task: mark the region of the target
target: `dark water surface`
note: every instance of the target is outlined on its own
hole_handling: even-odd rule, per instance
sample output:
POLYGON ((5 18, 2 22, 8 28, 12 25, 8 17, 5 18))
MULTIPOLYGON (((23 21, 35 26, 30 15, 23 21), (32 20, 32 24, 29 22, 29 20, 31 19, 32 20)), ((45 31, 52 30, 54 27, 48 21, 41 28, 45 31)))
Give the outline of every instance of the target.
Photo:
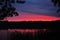
POLYGON ((34 33, 34 31, 32 32, 31 30, 27 31, 29 30, 25 30, 25 32, 21 32, 24 30, 20 29, 21 30, 17 29, 13 30, 15 29, 12 30, 10 29, 8 30, 0 30, 0 40, 49 40, 49 39, 53 40, 51 39, 55 40, 56 38, 56 32, 51 31, 53 32, 49 31, 45 30, 46 29, 42 30, 36 32, 36 29, 34 33), (19 31, 14 31, 17 30, 19 31))

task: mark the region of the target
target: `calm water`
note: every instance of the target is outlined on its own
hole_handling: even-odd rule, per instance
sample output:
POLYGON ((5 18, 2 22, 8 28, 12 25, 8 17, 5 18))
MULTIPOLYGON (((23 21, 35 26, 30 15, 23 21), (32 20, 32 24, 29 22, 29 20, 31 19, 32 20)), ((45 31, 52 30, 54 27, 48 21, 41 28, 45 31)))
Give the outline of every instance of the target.
MULTIPOLYGON (((53 33, 48 32, 47 33, 45 32, 45 33, 41 33, 41 31, 39 31, 38 33, 35 33, 35 35, 32 35, 31 33, 26 33, 24 34, 24 33, 22 34, 20 33, 20 37, 22 37, 22 40, 24 40, 24 39, 39 40, 40 39, 41 40, 51 39, 52 40, 52 39, 55 40, 57 38, 55 37, 57 35, 53 33), (55 35, 55 36, 54 35, 55 35)), ((9 31, 9 30, 0 30, 0 40, 9 40, 10 39, 10 36, 13 36, 11 34, 13 32, 12 30, 9 31)), ((19 30, 18 28, 17 30, 19 30)), ((20 29, 22 31, 22 30, 20 29)), ((14 30, 14 29, 13 29, 14 30)), ((15 33, 15 32, 14 32, 15 33)), ((15 38, 14 39, 15 39, 15 38)), ((20 38, 19 39, 20 39, 20 38)))

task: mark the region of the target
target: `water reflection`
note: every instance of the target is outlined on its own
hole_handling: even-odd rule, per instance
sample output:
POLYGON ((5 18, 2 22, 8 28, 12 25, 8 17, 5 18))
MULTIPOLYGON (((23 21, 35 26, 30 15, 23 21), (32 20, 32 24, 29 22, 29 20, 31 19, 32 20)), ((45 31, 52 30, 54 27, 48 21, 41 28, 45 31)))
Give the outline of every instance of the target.
MULTIPOLYGON (((49 31, 48 29, 44 28, 43 29, 9 29, 9 30, 0 30, 0 40, 46 40, 46 39, 48 40, 51 39, 51 40, 53 39, 53 40, 56 39, 57 36, 56 36, 56 34, 54 34, 54 32, 51 30, 52 32, 49 31), (32 35, 33 33, 34 35, 32 35), (16 30, 18 30, 16 31, 16 30), (33 30, 33 31, 32 31, 33 30), (55 35, 55 36, 54 36, 55 35)), ((55 32, 56 33, 56 32, 55 32)))

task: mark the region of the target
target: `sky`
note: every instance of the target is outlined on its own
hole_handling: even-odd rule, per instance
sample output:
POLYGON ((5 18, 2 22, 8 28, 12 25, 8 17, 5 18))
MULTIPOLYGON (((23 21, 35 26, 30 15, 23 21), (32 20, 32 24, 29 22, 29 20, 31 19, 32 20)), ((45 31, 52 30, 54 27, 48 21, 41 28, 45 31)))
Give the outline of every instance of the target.
POLYGON ((15 3, 11 4, 16 8, 16 10, 19 14, 19 16, 15 17, 16 16, 12 17, 8 17, 8 19, 7 17, 8 21, 32 21, 30 20, 37 21, 47 21, 60 20, 60 14, 57 14, 56 12, 58 8, 53 6, 53 3, 51 3, 51 0, 24 0, 27 2, 23 4, 15 3))
POLYGON ((7 18, 9 22, 10 21, 51 21, 60 20, 60 17, 50 16, 41 15, 30 13, 24 12, 20 12, 19 16, 15 16, 11 18, 12 17, 7 18))
POLYGON ((46 15, 57 16, 56 10, 57 12, 57 7, 54 7, 52 2, 50 1, 52 0, 24 0, 27 2, 24 4, 19 4, 17 3, 13 4, 14 6, 17 10, 19 13, 20 11, 25 12, 33 13, 36 14, 34 13, 46 15))

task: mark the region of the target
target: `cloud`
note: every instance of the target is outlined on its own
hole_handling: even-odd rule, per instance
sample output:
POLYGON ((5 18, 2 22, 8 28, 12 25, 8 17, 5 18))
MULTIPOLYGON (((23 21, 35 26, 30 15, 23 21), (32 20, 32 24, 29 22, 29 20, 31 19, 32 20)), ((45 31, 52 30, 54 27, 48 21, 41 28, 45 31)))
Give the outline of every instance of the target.
POLYGON ((58 19, 58 17, 50 16, 41 15, 28 13, 24 12, 20 12, 19 16, 12 17, 8 17, 7 20, 10 21, 49 21, 60 20, 60 16, 58 19))

